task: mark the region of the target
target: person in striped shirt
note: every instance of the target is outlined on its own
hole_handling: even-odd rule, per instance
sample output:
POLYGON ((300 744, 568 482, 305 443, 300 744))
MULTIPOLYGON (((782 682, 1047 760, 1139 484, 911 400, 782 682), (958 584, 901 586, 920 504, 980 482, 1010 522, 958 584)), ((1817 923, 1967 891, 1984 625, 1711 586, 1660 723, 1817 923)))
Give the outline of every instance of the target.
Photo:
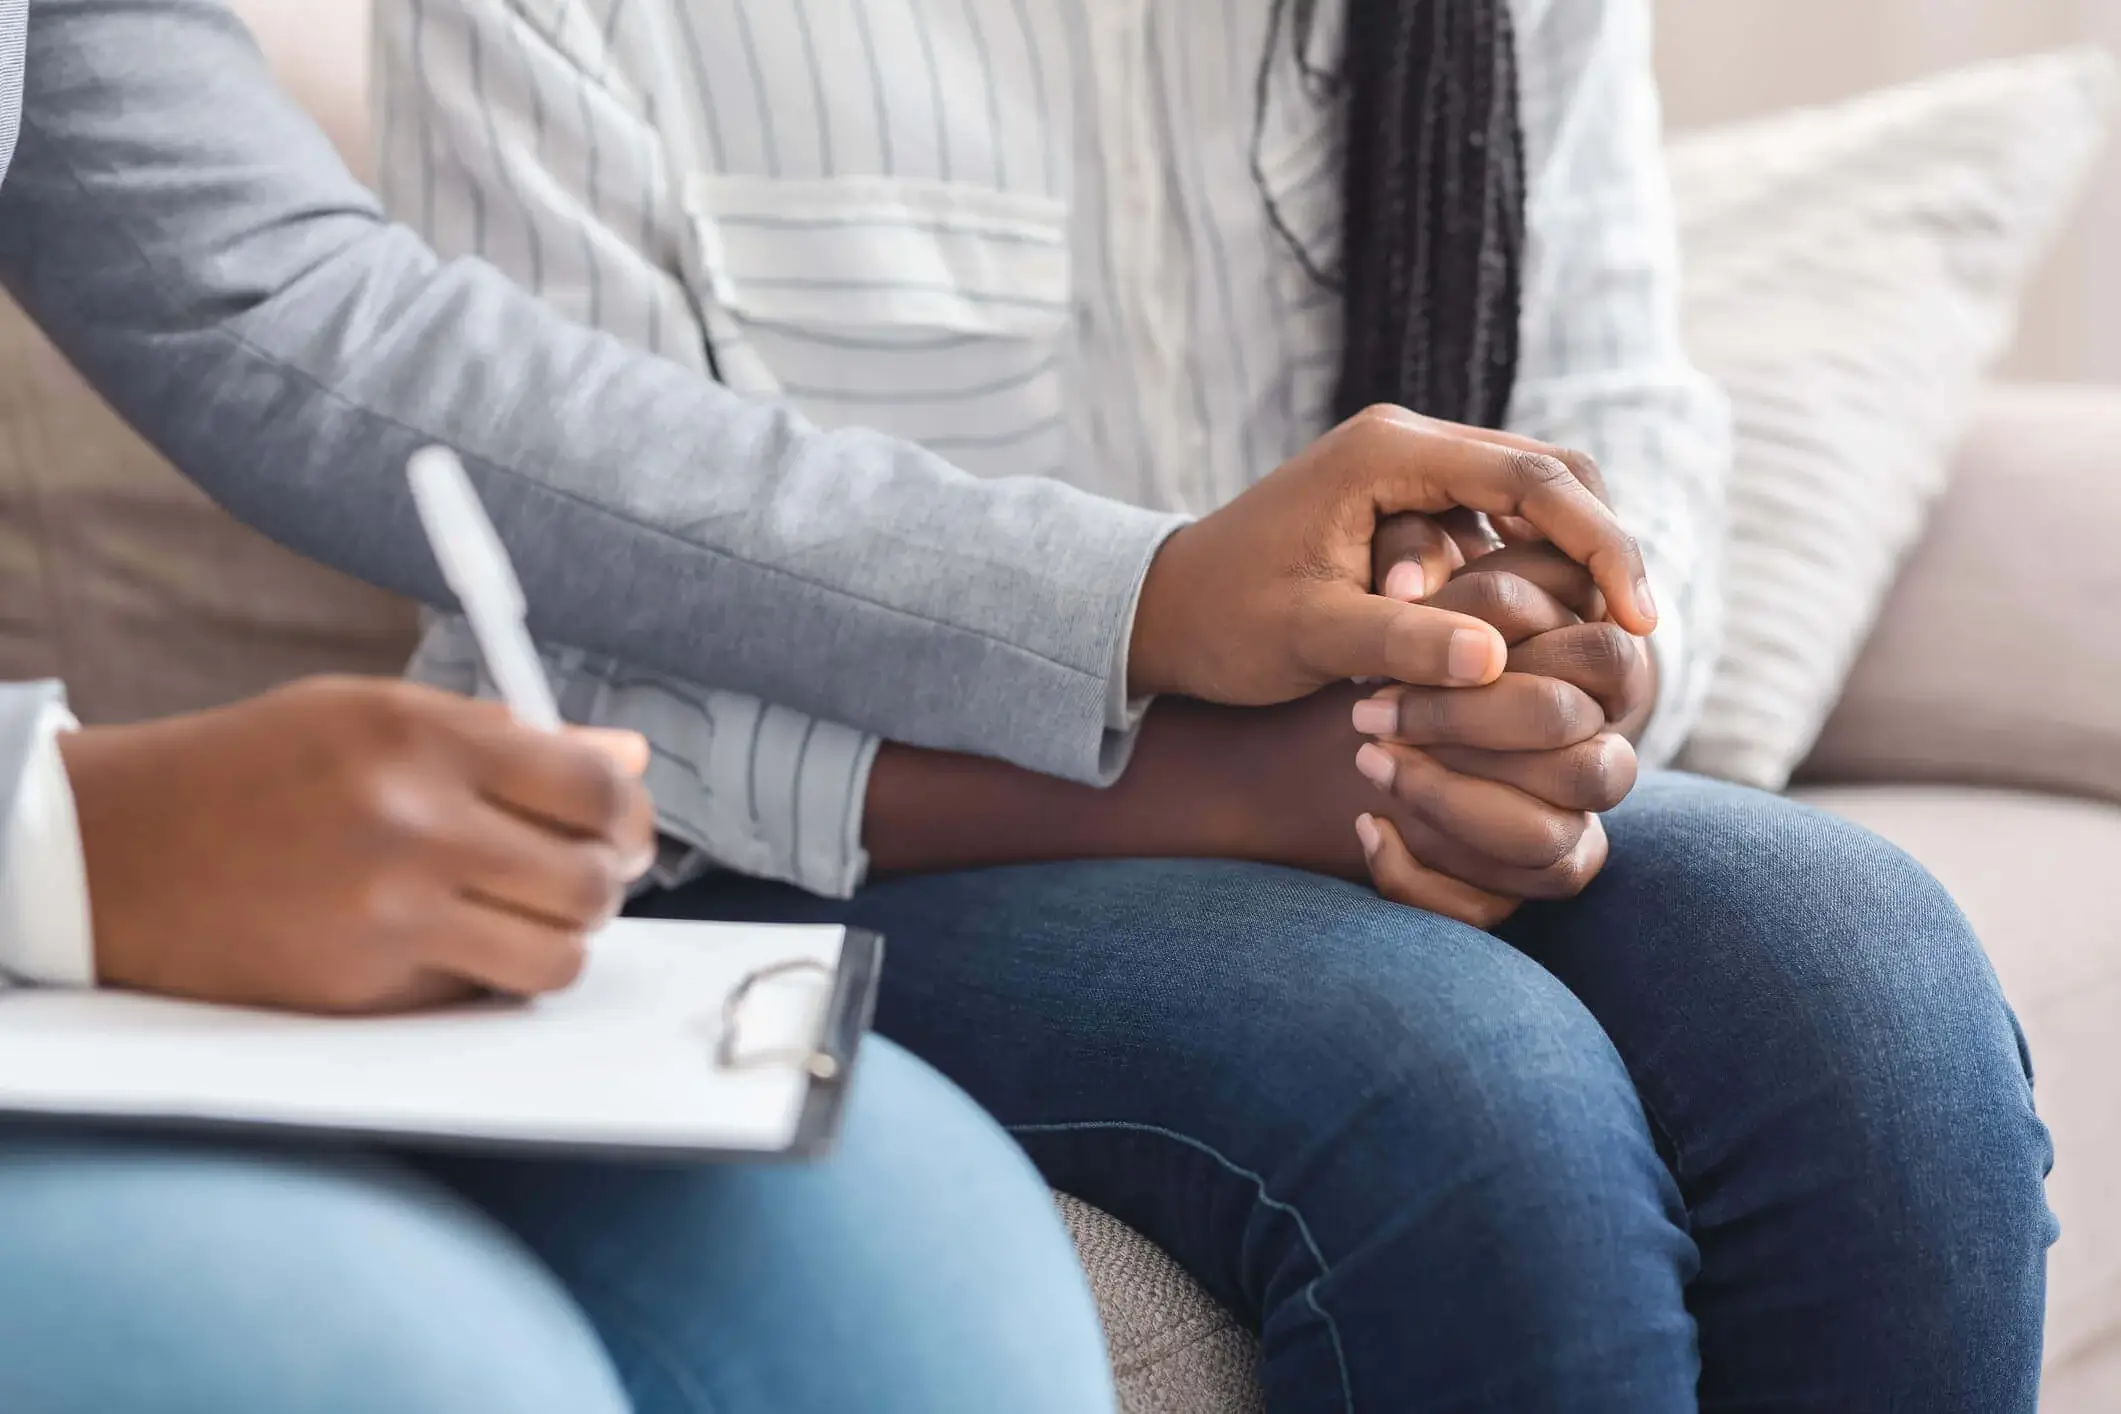
MULTIPOLYGON (((381 190, 388 208, 444 251, 494 262, 555 308, 821 428, 883 434, 998 487, 1050 480, 1172 516, 1112 663, 1104 756, 997 756, 962 738, 893 738, 851 677, 844 719, 743 692, 713 669, 683 677, 558 643, 548 661, 572 714, 646 733, 665 852, 647 912, 861 922, 893 938, 879 1022, 1003 1118, 1053 1181, 1137 1225, 1263 1334, 1271 1409, 2032 1409, 2037 1383, 2049 1159, 2015 1029, 1977 942, 1937 885, 1873 837, 1774 799, 1669 773, 1717 653, 1720 492, 1729 454, 1726 410, 1680 346, 1674 226, 1663 182, 1645 0, 380 0, 381 190), (1238 513, 1293 525, 1337 470, 1407 455, 1406 430, 1526 457, 1557 456, 1634 531, 1649 573, 1631 608, 1515 517, 1366 503, 1377 533, 1354 566, 1381 596, 1475 619, 1428 676, 1287 695, 1254 690, 1235 662, 1189 678, 1155 673, 1180 627, 1155 607, 1188 594, 1249 622, 1251 543, 1222 534, 1238 513)), ((981 525, 909 524, 878 504, 865 528, 819 527, 809 553, 854 568, 901 539, 981 555, 981 525)), ((928 687, 997 721, 1041 706, 996 694, 1008 636, 928 687)), ((415 665, 430 680, 477 686, 469 639, 445 619, 415 665)), ((1090 610, 998 589, 995 606, 1049 623, 1090 610)), ((1343 661, 1350 640, 1321 632, 1316 661, 1343 661)))

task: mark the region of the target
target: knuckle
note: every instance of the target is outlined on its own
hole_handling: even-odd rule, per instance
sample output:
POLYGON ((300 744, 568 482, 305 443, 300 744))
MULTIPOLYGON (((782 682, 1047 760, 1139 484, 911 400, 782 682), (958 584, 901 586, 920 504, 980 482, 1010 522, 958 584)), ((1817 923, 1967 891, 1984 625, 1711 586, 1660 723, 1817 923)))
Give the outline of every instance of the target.
POLYGON ((361 817, 367 844, 378 854, 393 855, 429 848, 450 833, 448 816, 435 792, 420 774, 406 769, 386 768, 359 773, 353 784, 355 807, 361 817))
POLYGON ((1603 499, 1604 495, 1604 480, 1601 467, 1592 455, 1579 449, 1566 448, 1555 450, 1554 455, 1569 471, 1572 476, 1603 499))
POLYGON ((1539 869, 1563 868, 1582 837, 1581 820, 1574 820, 1554 810, 1542 810, 1527 830, 1526 849, 1528 866, 1539 869))
POLYGON ((1501 572, 1479 571, 1462 576, 1464 602, 1459 610, 1499 627, 1506 623, 1518 623, 1529 615, 1532 605, 1531 586, 1517 575, 1501 572))
POLYGON ((1621 679, 1633 668, 1636 656, 1635 639, 1615 624, 1600 623, 1583 626, 1568 638, 1567 656, 1573 665, 1596 675, 1603 680, 1621 679))
POLYGON ((366 685, 358 694, 372 721, 380 728, 410 730, 423 718, 424 697, 412 683, 401 680, 378 680, 366 685))
POLYGON ((608 758, 593 749, 583 748, 575 754, 573 769, 567 773, 566 788, 570 801, 569 816, 598 833, 615 838, 634 809, 634 793, 641 788, 639 782, 628 777, 608 758))
POLYGON ((1447 818, 1451 812, 1450 794, 1441 773, 1418 764, 1410 766, 1406 753, 1401 753, 1401 766, 1394 780, 1394 794, 1413 811, 1432 821, 1447 818))
POLYGON ((1535 896, 1544 900, 1563 900, 1576 897, 1589 882, 1589 872, 1572 857, 1538 872, 1535 896))
POLYGON ((1586 726, 1585 698, 1579 690, 1557 679, 1541 678, 1537 681, 1534 714, 1534 730, 1549 747, 1558 748, 1581 740, 1586 726))
POLYGON ((1512 480, 1525 489, 1548 487, 1565 482, 1573 482, 1574 478, 1568 467, 1556 457, 1542 453, 1518 450, 1509 454, 1509 469, 1512 480))
POLYGON ((633 798, 618 837, 618 843, 624 856, 631 858, 653 848, 657 838, 657 823, 652 801, 644 787, 633 791, 633 798))
POLYGON ((1593 817, 1586 817, 1584 829, 1576 845, 1563 860, 1546 873, 1554 888, 1553 898, 1573 898, 1582 892, 1602 869, 1605 858, 1602 829, 1593 817))
POLYGON ((620 866, 618 851, 612 848, 601 847, 591 851, 581 870, 577 886, 578 920, 599 923, 615 914, 623 903, 626 884, 620 866))
POLYGON ((362 681, 352 688, 346 702, 360 742, 368 751, 386 758, 404 758, 414 754, 433 738, 443 719, 436 709, 436 695, 408 681, 362 681))
POLYGON ((400 935, 396 884, 386 875, 378 873, 357 886, 351 893, 350 901, 352 917, 367 946, 386 945, 400 935))
POLYGON ((1621 749, 1626 744, 1617 737, 1604 736, 1570 749, 1561 757, 1561 792, 1575 808, 1596 812, 1611 810, 1621 803, 1633 783, 1632 752, 1621 749))
POLYGON ((397 871, 381 870, 372 874, 351 891, 352 919, 364 951, 396 960, 412 952, 420 935, 421 913, 415 890, 397 871))
POLYGON ((591 802, 597 813, 595 818, 615 837, 633 812, 635 793, 642 789, 640 782, 625 775, 615 763, 600 757, 594 770, 591 802))

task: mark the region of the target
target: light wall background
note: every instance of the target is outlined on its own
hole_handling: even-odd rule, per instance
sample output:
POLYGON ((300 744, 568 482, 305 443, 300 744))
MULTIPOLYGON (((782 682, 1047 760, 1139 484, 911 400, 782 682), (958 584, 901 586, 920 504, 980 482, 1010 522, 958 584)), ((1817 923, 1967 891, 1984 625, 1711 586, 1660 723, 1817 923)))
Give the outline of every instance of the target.
MULTIPOLYGON (((1763 113, 1794 104, 1829 100, 1967 62, 2092 41, 2121 54, 2121 0, 1658 0, 1662 78, 1670 121, 1679 128, 1763 113)), ((2121 383, 2121 142, 2111 147, 2076 223, 2042 278, 2008 371, 2026 377, 2121 383)))

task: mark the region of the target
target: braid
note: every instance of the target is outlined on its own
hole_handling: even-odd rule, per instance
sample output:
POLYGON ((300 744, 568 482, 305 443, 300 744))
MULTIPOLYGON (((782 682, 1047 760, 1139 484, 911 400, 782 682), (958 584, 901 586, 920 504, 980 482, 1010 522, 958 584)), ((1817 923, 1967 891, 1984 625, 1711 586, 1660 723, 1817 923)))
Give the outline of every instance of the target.
MULTIPOLYGON (((1514 31, 1507 0, 1346 0, 1348 43, 1337 78, 1346 95, 1347 140, 1342 184, 1344 217, 1338 283, 1343 299, 1344 335, 1335 413, 1344 417, 1373 402, 1392 402, 1447 419, 1494 427, 1506 418, 1517 369, 1526 198, 1514 31)), ((1260 81, 1262 98, 1285 16, 1293 20, 1298 56, 1303 55, 1316 0, 1276 0, 1260 81)))

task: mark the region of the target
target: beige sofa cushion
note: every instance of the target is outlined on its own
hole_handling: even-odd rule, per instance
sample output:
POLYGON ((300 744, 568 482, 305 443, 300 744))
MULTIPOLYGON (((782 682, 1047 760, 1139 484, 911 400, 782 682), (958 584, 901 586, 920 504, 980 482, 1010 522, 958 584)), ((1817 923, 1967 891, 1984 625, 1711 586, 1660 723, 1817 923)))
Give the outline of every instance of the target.
POLYGON ((1683 308, 1689 350, 1731 396, 1737 429, 1724 548, 1725 631, 1722 652, 1681 763, 1691 771, 1780 790, 1813 743, 1946 473, 1990 361, 2007 345, 2021 288, 2070 205, 2100 141, 2115 80, 2112 59, 2096 51, 2077 51, 1978 67, 1824 109, 1786 114, 1675 141, 1670 154, 1687 274, 1683 308))
POLYGON ((1961 457, 1955 483, 1934 511, 1930 530, 1901 576, 1838 705, 1801 775, 1817 781, 1954 781, 2053 790, 2121 801, 2121 618, 2121 556, 2113 548, 2121 529, 2121 388, 1999 388, 1961 457))

